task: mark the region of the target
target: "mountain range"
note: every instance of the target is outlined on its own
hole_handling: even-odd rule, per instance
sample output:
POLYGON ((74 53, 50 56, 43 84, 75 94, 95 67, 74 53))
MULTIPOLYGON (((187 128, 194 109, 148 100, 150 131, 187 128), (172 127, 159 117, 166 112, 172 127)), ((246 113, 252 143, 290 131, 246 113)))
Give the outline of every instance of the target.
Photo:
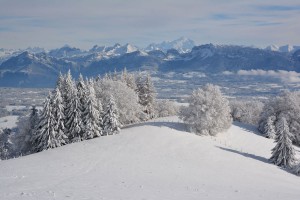
POLYGON ((283 70, 300 72, 300 51, 297 46, 282 48, 271 48, 262 49, 258 48, 232 45, 219 45, 207 44, 198 46, 191 39, 183 38, 174 41, 157 44, 150 44, 147 48, 143 49, 137 47, 131 44, 116 44, 112 46, 101 46, 95 45, 89 50, 84 50, 66 45, 61 48, 55 49, 49 51, 39 48, 29 48, 25 50, 10 50, 0 49, 0 86, 13 87, 53 87, 59 71, 63 73, 70 69, 75 78, 81 73, 85 76, 94 76, 115 70, 120 71, 125 67, 130 71, 145 70, 151 70, 159 73, 172 72, 180 73, 193 71, 202 72, 209 74, 221 73, 225 71, 232 71, 257 69, 268 70, 283 70))

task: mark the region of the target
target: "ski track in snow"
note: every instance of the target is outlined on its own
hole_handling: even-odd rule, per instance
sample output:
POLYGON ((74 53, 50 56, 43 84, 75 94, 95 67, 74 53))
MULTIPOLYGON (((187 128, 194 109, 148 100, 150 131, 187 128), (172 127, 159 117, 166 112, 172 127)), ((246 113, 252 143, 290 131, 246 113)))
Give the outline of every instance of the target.
MULTIPOLYGON (((260 136, 253 127, 235 122, 229 130, 215 137, 194 135, 185 131, 185 126, 175 117, 168 117, 129 126, 123 129, 119 135, 105 136, 91 140, 75 143, 51 150, 19 158, 4 161, 0 161, 0 200, 52 200, 71 199, 80 200, 89 199, 102 200, 128 199, 132 200, 143 199, 191 199, 195 200, 204 199, 225 199, 236 200, 270 199, 274 200, 279 199, 297 200, 300 195, 300 178, 268 162, 274 144, 273 141, 260 136)), ((299 148, 295 150, 299 153, 299 148)))

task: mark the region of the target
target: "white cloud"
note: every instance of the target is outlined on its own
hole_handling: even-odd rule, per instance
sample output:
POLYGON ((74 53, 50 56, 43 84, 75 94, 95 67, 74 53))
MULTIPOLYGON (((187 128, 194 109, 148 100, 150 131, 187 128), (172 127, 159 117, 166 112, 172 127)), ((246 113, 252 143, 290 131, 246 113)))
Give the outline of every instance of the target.
POLYGON ((298 73, 294 71, 290 71, 280 70, 276 71, 272 70, 240 70, 235 74, 242 76, 263 76, 277 78, 285 82, 291 83, 300 82, 300 73, 298 73))

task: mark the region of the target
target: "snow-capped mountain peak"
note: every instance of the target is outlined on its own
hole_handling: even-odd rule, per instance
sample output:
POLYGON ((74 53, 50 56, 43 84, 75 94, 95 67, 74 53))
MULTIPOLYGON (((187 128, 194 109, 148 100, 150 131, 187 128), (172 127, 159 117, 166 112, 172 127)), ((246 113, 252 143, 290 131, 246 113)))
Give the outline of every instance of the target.
POLYGON ((265 48, 267 50, 272 51, 276 51, 286 53, 292 53, 298 50, 299 48, 300 50, 300 46, 291 45, 289 44, 281 46, 279 46, 272 44, 274 45, 270 45, 265 48))
POLYGON ((158 44, 154 43, 150 44, 145 50, 147 51, 160 50, 164 52, 166 52, 170 49, 175 49, 180 53, 185 53, 190 52, 193 47, 195 46, 195 42, 193 40, 183 37, 180 38, 173 41, 165 41, 161 43, 158 44))

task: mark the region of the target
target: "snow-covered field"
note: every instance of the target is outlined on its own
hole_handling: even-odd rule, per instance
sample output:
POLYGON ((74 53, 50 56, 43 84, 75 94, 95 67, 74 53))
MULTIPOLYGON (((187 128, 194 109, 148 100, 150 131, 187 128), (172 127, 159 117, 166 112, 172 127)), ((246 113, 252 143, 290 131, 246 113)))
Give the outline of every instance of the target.
MULTIPOLYGON (((35 200, 84 199, 99 200, 103 199, 110 200, 122 199, 131 200, 143 199, 184 200, 215 199, 246 200, 261 199, 266 200, 284 199, 288 200, 299 199, 300 193, 300 178, 268 162, 271 153, 271 149, 274 145, 272 141, 256 134, 253 128, 240 124, 235 123, 226 133, 221 133, 217 137, 203 136, 197 136, 186 132, 184 125, 180 123, 177 117, 169 117, 124 128, 119 135, 108 136, 69 145, 59 148, 15 159, 0 162, 0 200, 35 200)), ((300 153, 297 149, 298 156, 300 153)))

